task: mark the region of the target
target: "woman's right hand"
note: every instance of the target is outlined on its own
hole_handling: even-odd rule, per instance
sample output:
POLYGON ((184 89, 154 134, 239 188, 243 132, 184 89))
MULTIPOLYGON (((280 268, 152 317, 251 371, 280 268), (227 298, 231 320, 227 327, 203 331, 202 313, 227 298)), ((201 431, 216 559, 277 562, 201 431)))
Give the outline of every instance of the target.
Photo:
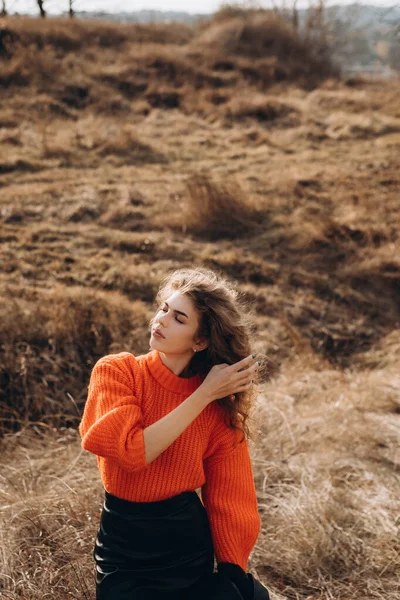
POLYGON ((214 365, 211 369, 202 383, 200 387, 202 391, 209 400, 209 402, 240 392, 248 390, 251 386, 255 371, 258 365, 255 355, 251 355, 231 365, 223 364, 214 365))

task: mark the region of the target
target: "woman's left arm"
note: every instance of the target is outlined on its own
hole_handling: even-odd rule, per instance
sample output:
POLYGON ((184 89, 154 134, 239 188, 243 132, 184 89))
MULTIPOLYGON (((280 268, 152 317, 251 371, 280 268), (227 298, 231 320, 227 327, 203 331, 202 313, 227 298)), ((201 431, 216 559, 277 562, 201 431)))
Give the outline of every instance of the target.
POLYGON ((202 499, 208 515, 213 539, 215 555, 218 563, 232 563, 238 565, 246 572, 248 557, 257 540, 261 526, 260 516, 258 510, 257 498, 251 462, 247 440, 239 444, 237 432, 224 425, 223 429, 219 428, 220 443, 215 447, 215 451, 203 460, 206 481, 202 488, 202 499), (236 439, 236 445, 231 445, 236 439))

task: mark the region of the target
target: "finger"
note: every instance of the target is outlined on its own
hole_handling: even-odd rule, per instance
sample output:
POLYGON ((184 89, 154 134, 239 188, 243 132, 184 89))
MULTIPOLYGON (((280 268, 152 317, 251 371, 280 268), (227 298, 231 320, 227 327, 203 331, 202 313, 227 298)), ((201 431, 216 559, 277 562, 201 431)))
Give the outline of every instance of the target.
POLYGON ((253 383, 251 382, 250 382, 242 385, 237 388, 237 392, 246 391, 252 387, 253 383))
POLYGON ((260 363, 259 362, 255 362, 255 363, 247 367, 238 373, 238 374, 242 376, 245 375, 253 375, 255 371, 259 368, 260 363))
POLYGON ((253 374, 245 372, 247 373, 240 374, 241 376, 236 378, 235 382, 234 382, 236 386, 244 385, 245 384, 249 383, 252 379, 252 375, 253 374))
POLYGON ((246 383, 255 378, 255 373, 258 368, 258 363, 255 363, 255 364, 239 372, 236 376, 236 382, 237 384, 241 384, 246 383))
POLYGON ((235 363, 230 367, 232 371, 239 371, 239 370, 247 367, 253 364, 256 359, 256 355, 255 354, 251 354, 245 358, 235 363))

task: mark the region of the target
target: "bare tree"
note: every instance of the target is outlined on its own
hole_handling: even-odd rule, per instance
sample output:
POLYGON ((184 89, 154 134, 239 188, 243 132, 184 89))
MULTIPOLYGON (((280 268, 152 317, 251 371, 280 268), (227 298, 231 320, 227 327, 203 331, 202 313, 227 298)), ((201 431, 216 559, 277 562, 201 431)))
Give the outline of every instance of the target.
POLYGON ((320 37, 325 31, 325 0, 317 0, 314 2, 310 2, 306 23, 306 30, 307 34, 318 34, 320 37))
POLYGON ((44 0, 37 0, 38 5, 40 12, 41 19, 46 17, 46 12, 44 6, 44 0))
POLYGON ((8 14, 7 11, 6 4, 6 0, 2 0, 2 9, 0 14, 4 17, 5 16, 8 14))
POLYGON ((75 16, 75 12, 73 7, 74 3, 74 0, 69 0, 69 17, 72 18, 75 16))
POLYGON ((297 0, 293 0, 292 11, 292 23, 293 27, 297 30, 299 29, 299 18, 297 6, 297 0))

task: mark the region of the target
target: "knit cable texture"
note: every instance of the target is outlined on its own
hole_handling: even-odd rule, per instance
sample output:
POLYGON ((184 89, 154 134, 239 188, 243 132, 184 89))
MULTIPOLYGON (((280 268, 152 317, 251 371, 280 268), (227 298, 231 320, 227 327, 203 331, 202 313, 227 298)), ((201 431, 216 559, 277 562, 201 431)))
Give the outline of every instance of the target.
POLYGON ((240 443, 241 433, 225 424, 223 410, 214 402, 210 403, 175 441, 151 463, 145 463, 144 429, 173 410, 197 389, 203 380, 199 375, 189 378, 180 378, 165 366, 157 349, 148 353, 137 357, 127 352, 107 355, 98 360, 92 370, 88 390, 88 395, 79 429, 84 449, 96 455, 101 478, 105 489, 111 494, 130 501, 147 502, 166 499, 185 491, 201 488, 201 498, 208 514, 217 562, 227 562, 240 565, 246 572, 248 558, 260 532, 260 523, 254 479, 247 440, 240 443))

